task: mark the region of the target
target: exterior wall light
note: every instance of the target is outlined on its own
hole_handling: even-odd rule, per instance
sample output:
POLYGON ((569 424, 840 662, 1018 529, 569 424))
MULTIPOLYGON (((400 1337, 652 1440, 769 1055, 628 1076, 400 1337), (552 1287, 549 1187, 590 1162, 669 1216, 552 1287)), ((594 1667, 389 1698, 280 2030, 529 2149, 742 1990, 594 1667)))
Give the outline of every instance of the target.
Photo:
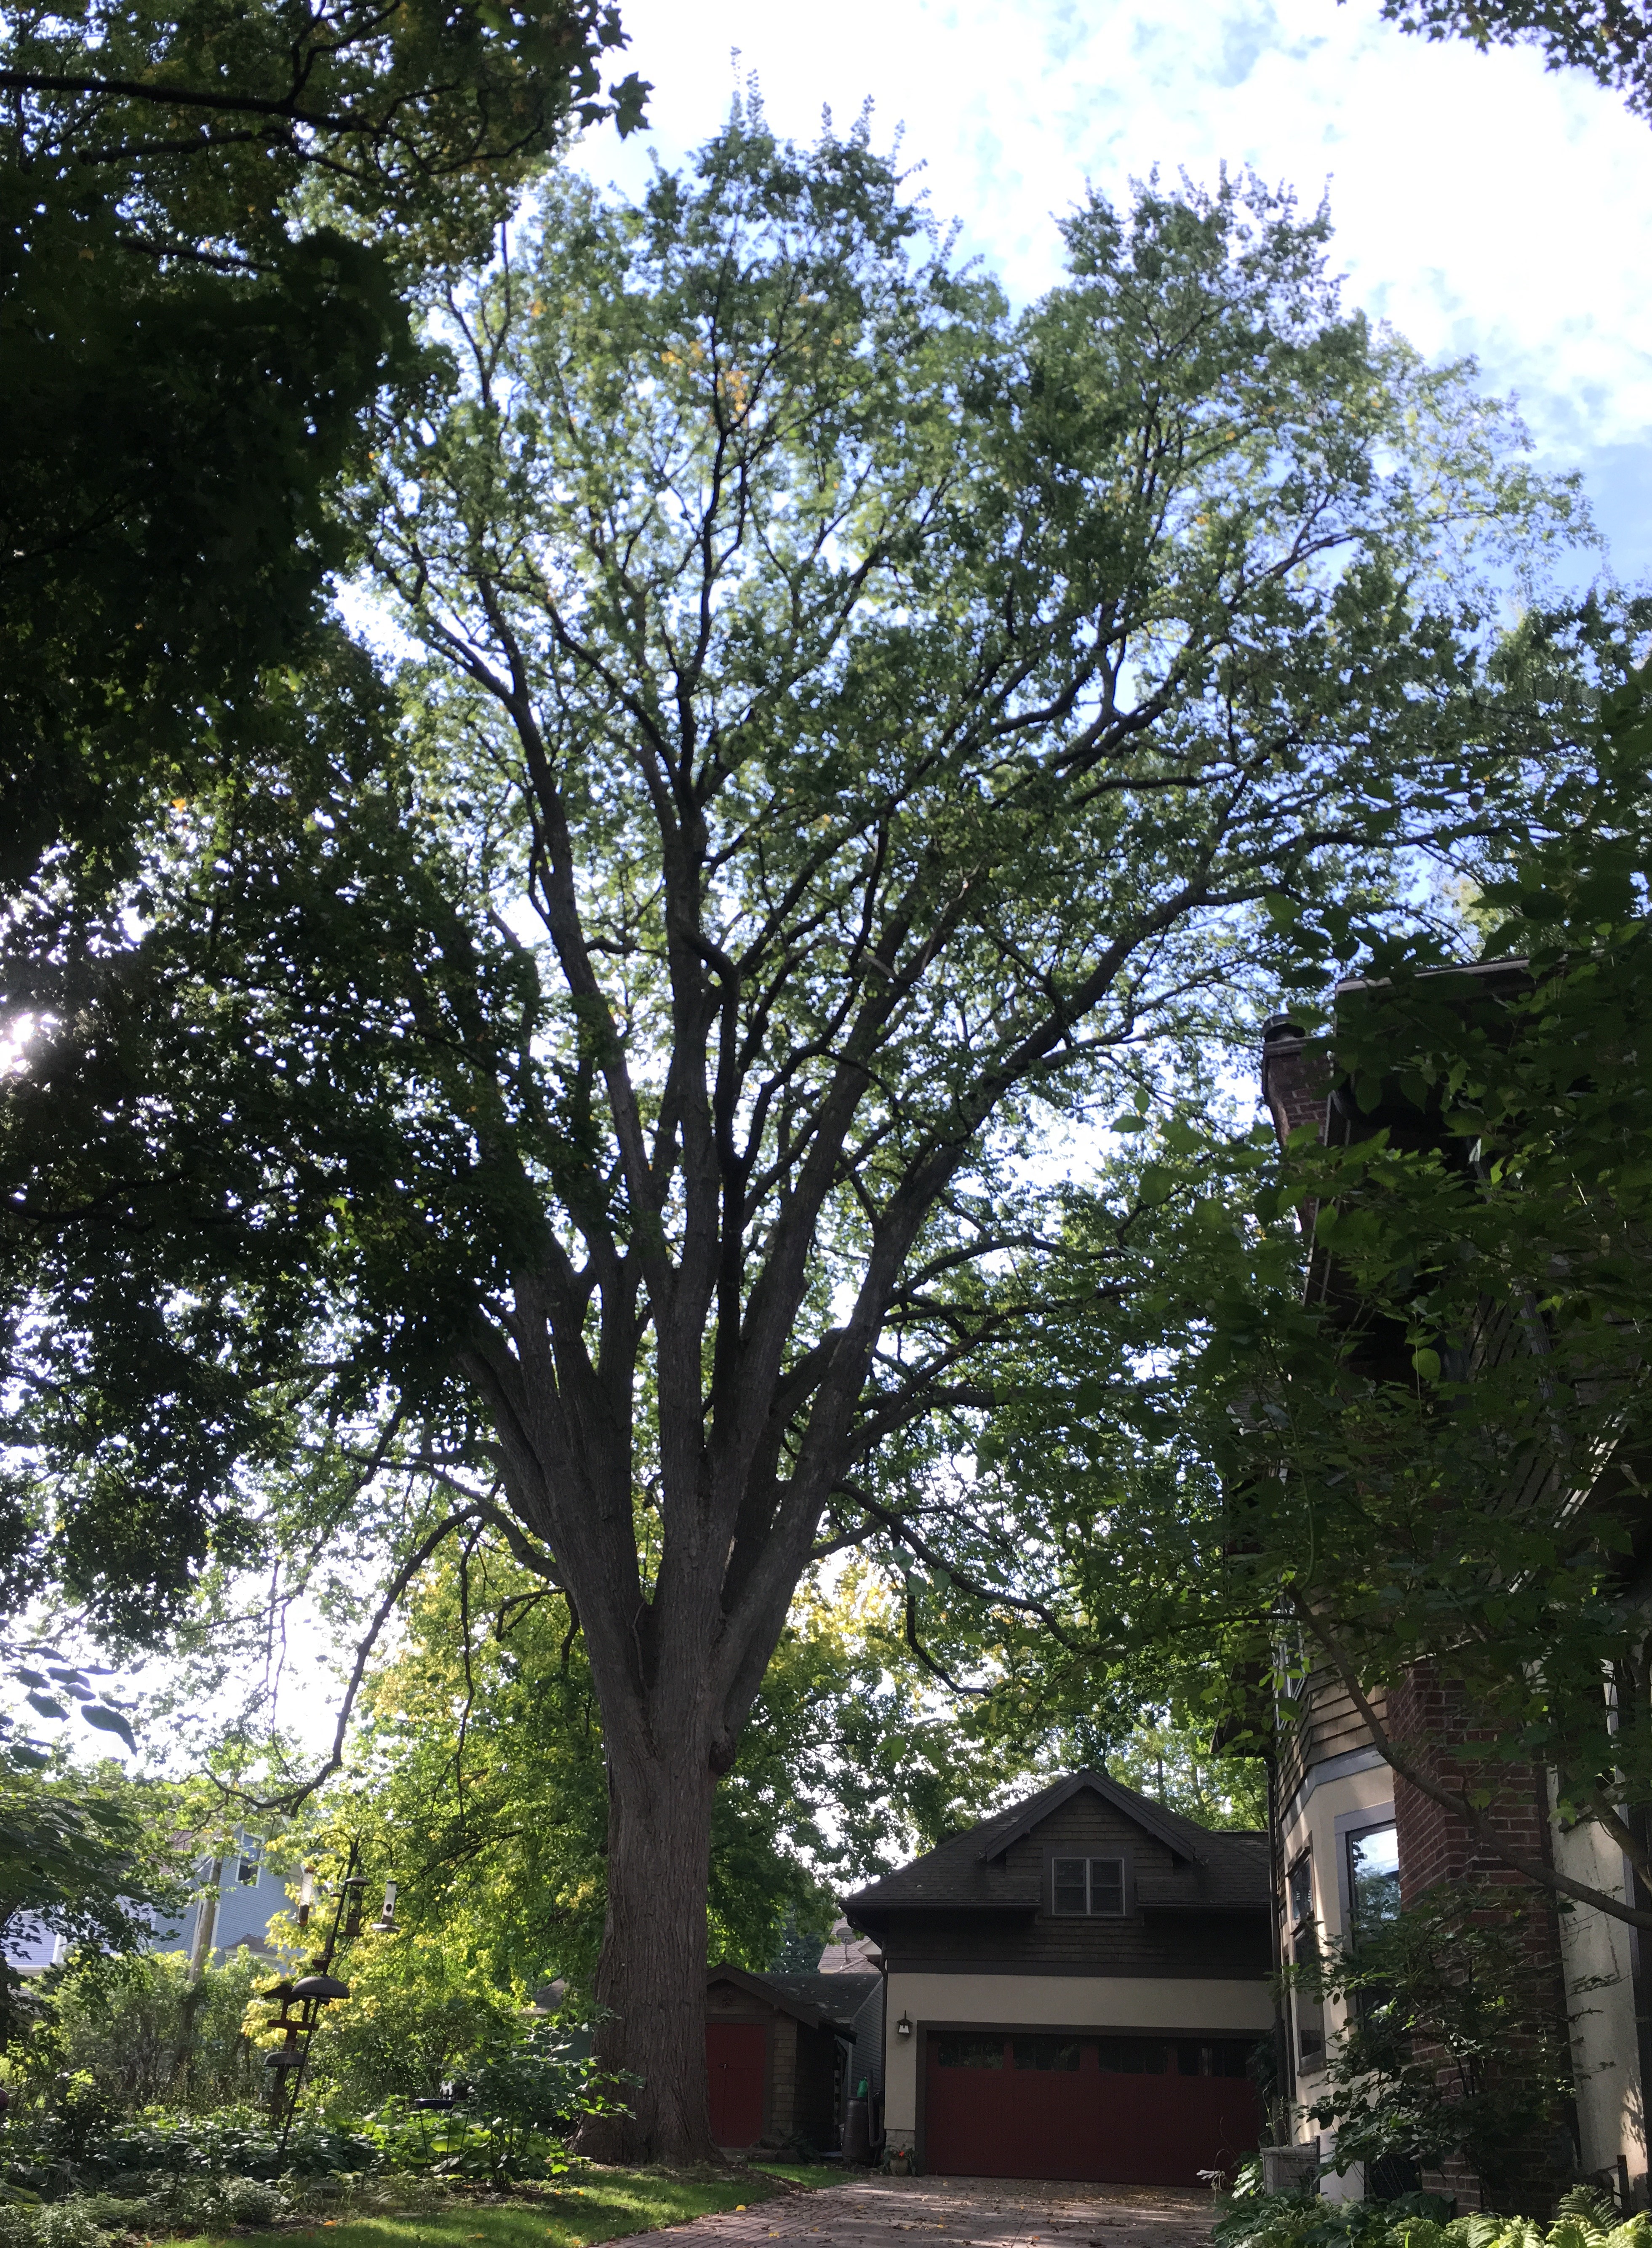
POLYGON ((913 2024, 905 2011, 895 2024, 896 2036, 901 2039, 909 2039, 913 2032, 913 2024))

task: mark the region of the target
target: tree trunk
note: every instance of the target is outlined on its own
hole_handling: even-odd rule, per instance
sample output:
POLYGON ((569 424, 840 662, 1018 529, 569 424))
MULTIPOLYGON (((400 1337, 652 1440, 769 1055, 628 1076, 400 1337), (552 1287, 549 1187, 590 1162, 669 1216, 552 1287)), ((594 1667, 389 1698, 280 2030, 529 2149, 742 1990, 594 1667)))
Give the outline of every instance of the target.
POLYGON ((698 1727, 684 1723, 659 1747, 608 1742, 609 1799, 607 1918, 596 1980, 595 2056, 600 2071, 633 2073, 641 2082, 620 2082, 612 2092, 629 2114, 586 2118, 577 2139, 579 2152, 600 2162, 682 2165, 719 2159, 709 2128, 704 2034, 709 1827, 715 1780, 707 1743, 695 1740, 698 1727))

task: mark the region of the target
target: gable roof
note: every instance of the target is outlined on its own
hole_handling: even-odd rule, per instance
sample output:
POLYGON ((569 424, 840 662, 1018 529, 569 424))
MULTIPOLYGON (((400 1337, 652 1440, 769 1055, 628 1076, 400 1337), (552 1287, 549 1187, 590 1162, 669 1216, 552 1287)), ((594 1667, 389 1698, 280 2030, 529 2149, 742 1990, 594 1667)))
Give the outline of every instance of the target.
POLYGON ((722 1980, 812 2027, 826 2027, 853 2040, 853 2017, 882 1978, 879 1975, 833 1974, 780 1975, 751 1972, 724 1962, 708 1969, 707 1988, 722 1980))
POLYGON ((1114 1780, 1103 1771, 1086 1768, 1014 1806, 997 1820, 974 1831, 984 1838, 980 1853, 984 1860, 1003 1856, 1013 1842, 1025 1838, 1039 1823, 1078 1793, 1087 1791, 1095 1793, 1134 1823, 1164 1844, 1179 1861, 1203 1863, 1204 1854, 1194 1838, 1205 1839, 1203 1831, 1114 1780))
POLYGON ((1142 1910, 1266 1910, 1268 1902, 1266 1836, 1244 1831, 1204 1829, 1095 1770, 1068 1776, 870 1884, 846 1902, 846 1910, 857 1925, 876 1929, 891 1911, 924 1908, 1035 1914, 1042 1903, 1042 1870, 1034 1865, 1011 1869, 1006 1854, 1075 1795, 1087 1789, 1169 1851, 1172 1866, 1162 1873, 1137 1869, 1135 1902, 1142 1910))

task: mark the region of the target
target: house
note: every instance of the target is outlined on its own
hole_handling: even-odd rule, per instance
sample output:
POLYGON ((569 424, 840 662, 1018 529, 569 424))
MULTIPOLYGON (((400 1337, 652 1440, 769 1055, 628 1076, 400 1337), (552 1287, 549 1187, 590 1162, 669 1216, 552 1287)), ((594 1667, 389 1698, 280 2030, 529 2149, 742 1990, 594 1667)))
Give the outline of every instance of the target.
MULTIPOLYGON (((186 1953, 193 1971, 204 1964, 221 1964, 236 1951, 246 1950, 273 1961, 277 1955, 267 1931, 276 1916, 291 1910, 287 1874, 271 1870, 257 1841, 242 1835, 233 1854, 219 1859, 202 1858, 192 1868, 194 1895, 177 1920, 155 1922, 148 1948, 159 1953, 186 1953)), ((17 1970, 30 1977, 61 1962, 70 1947, 64 1936, 44 1920, 31 1919, 16 1923, 0 1950, 0 1955, 17 1970)))
POLYGON ((921 2172, 1185 2186, 1234 2163, 1258 2145, 1261 2112, 1246 2066, 1256 2046, 1273 2036, 1267 1843, 1264 1834, 1204 1830, 1094 1770, 1077 1772, 943 1844, 846 1901, 848 1920, 879 1943, 884 1965, 884 2143, 909 2150, 921 2172))
POLYGON ((189 1957, 192 1970, 203 1964, 222 1964, 236 1951, 246 1950, 273 1962, 278 1955, 267 1932, 273 1918, 293 1910, 287 1873, 273 1870, 265 1859, 262 1844, 249 1836, 239 1836, 233 1854, 199 1861, 195 1868, 195 1893, 176 1925, 157 1929, 153 1948, 161 1952, 183 1951, 189 1957))
POLYGON ((840 2148, 845 2108, 857 2073, 857 2048, 876 2044, 881 2030, 882 1978, 878 1973, 756 1974, 723 1963, 708 1972, 706 2044, 711 2130, 717 2146, 733 2153, 759 2146, 826 2153, 840 2148))
MULTIPOLYGON (((1531 1885, 1482 1848, 1464 1822, 1392 1770, 1344 1686, 1328 1669, 1308 1669, 1291 1711, 1273 1714, 1267 1740, 1276 1850, 1273 1874, 1281 1957, 1288 1961, 1346 1944, 1443 1881, 1498 1882, 1532 1900, 1531 1885)), ((1652 2080, 1652 1985, 1642 1933, 1583 1902, 1560 1911, 1540 1892, 1529 1942, 1546 1978, 1552 2014, 1570 2037, 1574 2079, 1570 2148, 1532 2148, 1529 2201, 1542 2209, 1576 2172, 1612 2190, 1623 2206, 1647 2204, 1646 2086, 1652 2080)), ((1343 1142, 1386 1130, 1398 1147, 1447 1146, 1441 1124, 1395 1079, 1363 1087, 1364 1102, 1283 1017, 1266 1026, 1262 1062, 1263 1094, 1281 1142, 1302 1124, 1316 1124, 1325 1142, 1343 1142)), ((1555 1816, 1551 1777, 1541 1766, 1502 1756, 1479 1772, 1490 1789, 1489 1811, 1508 1847, 1611 1895, 1644 1905, 1628 1867, 1592 1822, 1565 1825, 1555 1816)), ((1363 1688, 1374 1718, 1403 1760, 1432 1769, 1437 1782, 1464 1780, 1458 1752, 1493 1737, 1446 1676, 1430 1665, 1363 1688)), ((1292 1995, 1285 2054, 1292 2134, 1309 2172, 1333 2161, 1335 2143, 1305 2118, 1346 2020, 1342 2005, 1292 1995)), ((1530 982, 1525 963, 1508 959, 1446 971, 1454 1004, 1485 1011, 1530 982)), ((1340 2178, 1327 2169, 1320 2190, 1340 2199, 1388 2194, 1419 2182, 1401 2169, 1368 2179, 1357 2164, 1340 2178)), ((1348 1285, 1321 1242, 1310 1257, 1306 1294, 1337 1314, 1348 1285)), ((1487 1305, 1481 1350, 1529 1348, 1525 1324, 1487 1305)), ((1480 2183, 1457 2157, 1422 2181, 1476 2206, 1480 2183)), ((1380 1333, 1366 1348, 1361 1368, 1375 1381, 1393 1378, 1380 1333)), ((1365 989, 1356 978, 1337 987, 1340 1001, 1365 989)), ((1573 1501, 1587 1507, 1591 1491, 1578 1488, 1573 1501)))

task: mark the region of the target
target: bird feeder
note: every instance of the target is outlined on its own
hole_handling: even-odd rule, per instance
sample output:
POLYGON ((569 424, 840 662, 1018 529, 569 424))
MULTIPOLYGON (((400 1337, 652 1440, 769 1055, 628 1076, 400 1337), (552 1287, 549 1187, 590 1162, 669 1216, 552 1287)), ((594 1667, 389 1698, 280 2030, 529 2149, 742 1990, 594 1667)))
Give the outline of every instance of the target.
POLYGON ((328 1972, 315 1971, 300 1977, 292 1986, 292 1996, 302 2001, 312 2001, 320 2004, 348 1998, 351 1992, 347 1985, 328 1972))

